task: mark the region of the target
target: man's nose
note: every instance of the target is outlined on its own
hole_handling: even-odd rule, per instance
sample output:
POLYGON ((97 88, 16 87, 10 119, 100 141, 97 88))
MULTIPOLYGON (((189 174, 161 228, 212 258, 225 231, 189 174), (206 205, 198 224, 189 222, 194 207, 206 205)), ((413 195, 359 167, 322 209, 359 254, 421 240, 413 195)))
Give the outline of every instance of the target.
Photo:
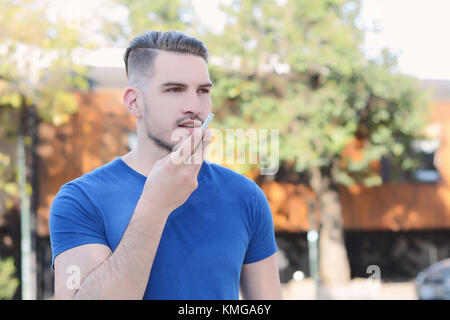
POLYGON ((201 112, 201 105, 199 97, 197 93, 198 92, 189 92, 184 102, 183 111, 184 113, 188 113, 190 112, 196 114, 202 113, 201 112))

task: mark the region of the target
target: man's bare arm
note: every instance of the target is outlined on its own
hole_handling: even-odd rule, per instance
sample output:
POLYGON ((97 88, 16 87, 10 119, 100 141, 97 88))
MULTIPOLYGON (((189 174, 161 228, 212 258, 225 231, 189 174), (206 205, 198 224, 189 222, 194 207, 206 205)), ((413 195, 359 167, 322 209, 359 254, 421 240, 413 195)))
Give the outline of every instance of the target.
POLYGON ((150 207, 141 201, 137 207, 121 241, 113 253, 106 246, 95 244, 77 247, 62 253, 55 258, 56 299, 142 299, 147 285, 150 272, 164 227, 166 219, 160 218, 151 220, 151 217, 165 216, 159 213, 152 215, 146 214, 150 207), (72 275, 65 270, 72 265, 79 267, 80 275, 80 288, 73 288, 68 280, 72 275))
POLYGON ((244 300, 282 300, 282 295, 279 274, 276 257, 276 253, 265 259, 254 263, 252 263, 243 265, 241 273, 241 279, 240 283, 241 295, 244 300))

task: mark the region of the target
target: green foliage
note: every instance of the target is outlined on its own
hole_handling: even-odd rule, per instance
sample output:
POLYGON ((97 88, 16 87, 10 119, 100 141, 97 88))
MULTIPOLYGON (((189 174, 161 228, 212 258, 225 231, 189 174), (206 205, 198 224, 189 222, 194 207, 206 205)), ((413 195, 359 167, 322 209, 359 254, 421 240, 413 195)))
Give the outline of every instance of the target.
POLYGON ((380 53, 380 58, 375 61, 368 61, 360 50, 364 33, 355 26, 355 20, 360 8, 359 0, 305 0, 287 1, 283 6, 268 0, 240 0, 228 7, 222 6, 228 21, 222 34, 209 34, 203 37, 209 48, 211 55, 223 57, 223 65, 210 67, 211 77, 215 85, 212 98, 219 128, 280 128, 280 161, 293 163, 296 171, 304 171, 314 167, 333 167, 334 181, 348 185, 358 182, 368 185, 381 184, 381 177, 369 165, 383 156, 391 157, 398 165, 393 169, 409 170, 414 167, 414 155, 411 149, 411 140, 418 138, 425 123, 428 105, 427 97, 419 87, 416 80, 393 72, 397 60, 386 51, 380 53), (356 138, 364 140, 363 157, 357 161, 343 156, 343 150, 356 138), (282 71, 282 65, 289 66, 288 71, 282 71))
POLYGON ((164 31, 173 30, 186 31, 189 27, 194 25, 194 10, 192 5, 189 0, 155 0, 151 1, 135 0, 117 0, 117 2, 126 6, 129 11, 129 16, 128 20, 131 33, 126 35, 131 41, 131 38, 151 30, 160 30, 164 31))
MULTIPOLYGON (((14 180, 14 172, 11 170, 12 166, 10 157, 0 152, 0 177, 3 177, 0 181, 0 190, 4 191, 8 195, 12 197, 17 197, 19 194, 18 187, 14 180)), ((7 202, 8 210, 11 205, 11 202, 7 202)))
POLYGON ((57 126, 67 120, 67 115, 75 112, 78 106, 72 93, 73 89, 84 90, 88 89, 88 83, 86 79, 87 70, 73 62, 72 51, 81 46, 89 49, 95 46, 83 36, 77 26, 70 21, 65 21, 60 17, 50 19, 49 10, 49 2, 42 0, 37 1, 20 0, 12 2, 3 0, 0 4, 2 15, 0 22, 0 71, 0 105, 11 106, 10 112, 33 105, 37 106, 39 114, 44 120, 52 122, 57 126))
POLYGON ((14 258, 10 257, 4 260, 0 260, 0 300, 11 299, 14 295, 19 284, 19 280, 14 277, 16 270, 14 263, 14 258))
MULTIPOLYGON (((18 134, 18 122, 22 111, 35 106, 41 119, 58 125, 68 122, 69 116, 77 111, 78 104, 73 93, 74 90, 88 90, 87 69, 74 63, 73 54, 74 50, 80 47, 93 48, 94 44, 80 31, 80 26, 72 21, 63 20, 61 16, 50 15, 50 2, 45 0, 0 1, 0 11, 2 15, 0 22, 0 130, 1 139, 14 141, 18 134)), ((12 196, 17 196, 18 190, 12 170, 13 164, 5 162, 8 157, 0 152, 0 189, 12 196)), ((25 136, 25 143, 29 145, 30 137, 25 136)))

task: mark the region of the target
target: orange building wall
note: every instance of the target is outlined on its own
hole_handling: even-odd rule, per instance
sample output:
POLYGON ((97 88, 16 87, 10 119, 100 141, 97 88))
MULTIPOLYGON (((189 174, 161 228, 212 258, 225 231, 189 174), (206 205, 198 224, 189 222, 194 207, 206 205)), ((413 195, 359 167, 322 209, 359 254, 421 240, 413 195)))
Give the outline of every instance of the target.
POLYGON ((122 100, 121 91, 101 91, 78 94, 77 97, 80 104, 78 112, 71 116, 68 124, 57 128, 48 124, 41 124, 39 128, 40 143, 38 153, 40 157, 39 170, 39 205, 37 215, 37 230, 39 235, 48 235, 48 222, 50 206, 61 185, 86 173, 112 160, 116 157, 128 152, 128 132, 135 132, 135 118, 129 114, 122 100))

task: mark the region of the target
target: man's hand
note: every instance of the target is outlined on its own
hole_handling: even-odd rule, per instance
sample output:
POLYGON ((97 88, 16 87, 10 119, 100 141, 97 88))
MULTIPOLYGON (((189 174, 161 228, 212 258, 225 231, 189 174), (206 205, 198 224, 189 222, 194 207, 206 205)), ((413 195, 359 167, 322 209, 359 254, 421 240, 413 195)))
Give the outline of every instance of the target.
POLYGON ((151 206, 158 209, 157 212, 164 212, 169 214, 184 203, 198 186, 197 177, 203 162, 207 147, 211 140, 211 130, 204 131, 200 127, 196 127, 191 135, 175 147, 173 151, 163 158, 156 162, 147 178, 141 198, 146 198, 151 206))

